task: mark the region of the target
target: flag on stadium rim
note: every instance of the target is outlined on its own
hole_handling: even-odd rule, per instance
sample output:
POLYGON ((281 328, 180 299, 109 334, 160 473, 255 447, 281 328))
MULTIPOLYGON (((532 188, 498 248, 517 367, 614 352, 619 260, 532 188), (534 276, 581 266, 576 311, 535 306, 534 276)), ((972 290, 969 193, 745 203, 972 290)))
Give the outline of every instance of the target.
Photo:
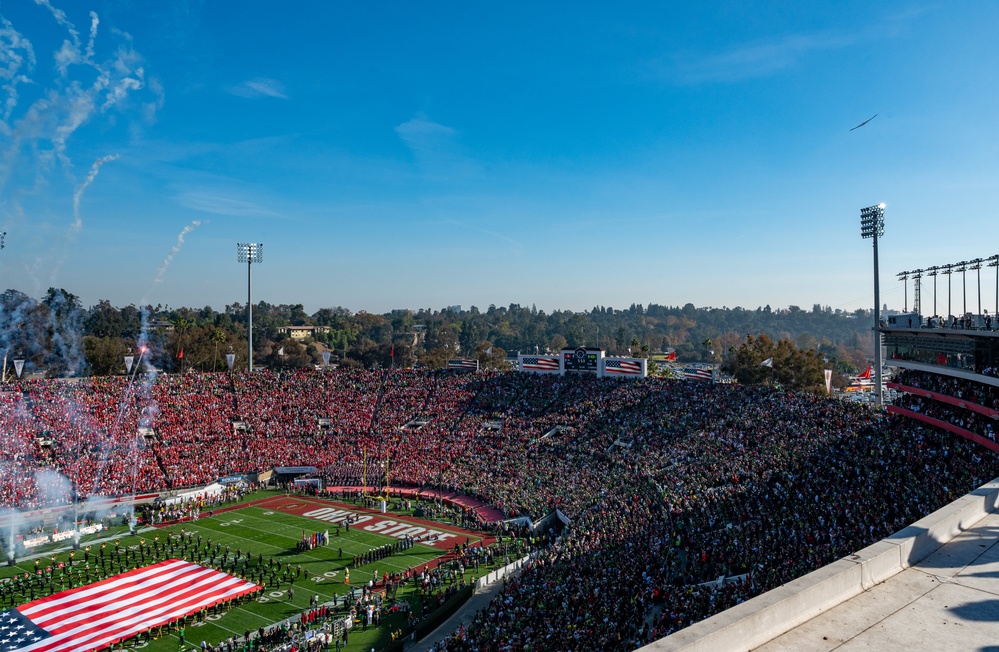
POLYGON ((683 375, 685 379, 703 381, 713 381, 713 373, 711 369, 693 368, 688 368, 683 370, 683 375))
POLYGON ((170 623, 200 610, 256 591, 259 586, 228 574, 178 559, 172 559, 109 578, 93 584, 60 592, 0 613, 0 652, 80 652, 100 649, 155 627, 170 623))
POLYGON ((773 357, 769 357, 762 362, 760 366, 766 367, 773 368, 773 357))
POLYGON ((620 359, 607 359, 605 362, 605 373, 632 374, 641 375, 641 364, 639 361, 620 359))
POLYGON ((521 367, 526 370, 557 371, 559 370, 559 360, 555 358, 529 357, 524 357, 521 367))

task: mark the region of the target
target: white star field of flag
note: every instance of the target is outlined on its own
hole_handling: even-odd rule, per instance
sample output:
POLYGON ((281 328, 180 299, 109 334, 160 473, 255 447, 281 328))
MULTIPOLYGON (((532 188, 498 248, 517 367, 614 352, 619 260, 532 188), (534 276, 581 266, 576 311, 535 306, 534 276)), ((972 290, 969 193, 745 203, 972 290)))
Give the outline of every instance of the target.
POLYGON ((257 591, 259 586, 234 576, 179 559, 172 559, 124 573, 93 584, 71 589, 38 599, 0 613, 0 652, 84 652, 101 649, 156 626, 170 623, 200 610, 257 591))
POLYGON ((41 641, 51 636, 15 610, 0 613, 0 652, 10 652, 18 650, 27 645, 41 641))

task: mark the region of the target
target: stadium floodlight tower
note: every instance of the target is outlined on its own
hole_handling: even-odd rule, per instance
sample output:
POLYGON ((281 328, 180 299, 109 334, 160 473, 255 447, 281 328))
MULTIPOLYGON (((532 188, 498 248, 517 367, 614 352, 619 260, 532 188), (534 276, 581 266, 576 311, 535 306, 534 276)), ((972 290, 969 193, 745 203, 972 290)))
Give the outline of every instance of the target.
POLYGON ((237 254, 238 262, 248 264, 248 293, 247 316, 248 324, 247 328, 248 342, 248 371, 253 372, 252 335, 252 264, 257 263, 262 263, 262 252, 263 244, 257 243, 237 243, 237 254))
POLYGON ((999 255, 993 255, 986 260, 992 261, 987 264, 988 267, 997 267, 996 280, 996 300, 994 314, 995 319, 999 322, 999 255))
POLYGON ((903 281, 904 293, 904 305, 903 312, 908 312, 907 301, 907 281, 909 277, 910 272, 905 271, 897 274, 898 279, 903 281))
POLYGON ((884 215, 886 206, 883 202, 879 204, 861 209, 861 234, 864 239, 873 238, 874 288, 874 315, 875 369, 875 397, 876 404, 879 408, 883 406, 880 313, 878 239, 884 235, 884 215))

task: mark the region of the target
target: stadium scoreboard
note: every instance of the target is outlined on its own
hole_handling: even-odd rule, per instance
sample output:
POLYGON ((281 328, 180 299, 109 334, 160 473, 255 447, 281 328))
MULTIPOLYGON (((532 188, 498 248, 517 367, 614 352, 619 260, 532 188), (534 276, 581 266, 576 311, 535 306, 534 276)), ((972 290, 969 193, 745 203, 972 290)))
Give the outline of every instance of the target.
POLYGON ((600 348, 594 348, 581 347, 573 349, 562 349, 563 369, 567 371, 598 373, 599 367, 599 362, 603 352, 600 348))

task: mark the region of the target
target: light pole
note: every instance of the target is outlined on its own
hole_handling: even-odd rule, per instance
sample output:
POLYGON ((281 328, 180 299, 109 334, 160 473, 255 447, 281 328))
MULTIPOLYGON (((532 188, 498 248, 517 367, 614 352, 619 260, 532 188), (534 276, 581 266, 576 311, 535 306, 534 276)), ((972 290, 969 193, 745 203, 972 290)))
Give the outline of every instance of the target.
POLYGON ((262 249, 263 245, 259 243, 237 243, 237 256, 238 262, 247 264, 248 268, 248 292, 247 315, 248 325, 247 329, 248 341, 248 371, 253 372, 252 343, 252 263, 262 263, 262 249))
POLYGON ((874 304, 875 380, 875 398, 876 404, 879 408, 883 405, 880 318, 879 270, 878 257, 878 240, 884 233, 884 214, 886 205, 882 203, 861 209, 861 234, 864 239, 873 238, 874 288, 874 304))
POLYGON ((933 316, 937 316, 937 279, 939 267, 938 266, 934 266, 927 269, 928 275, 933 277, 933 316))
POLYGON ((980 317, 982 313, 981 300, 981 270, 983 261, 980 257, 970 261, 972 264, 970 268, 977 271, 977 283, 978 305, 977 313, 980 317))
POLYGON ((963 261, 958 264, 956 271, 962 272, 962 320, 967 314, 966 278, 966 272, 969 264, 967 261, 963 261))
POLYGON ((987 259, 993 261, 993 262, 988 263, 988 267, 997 267, 996 284, 996 307, 994 313, 995 320, 999 320, 999 255, 995 255, 987 259))
POLYGON ((907 281, 909 277, 909 271, 897 273, 898 280, 903 280, 904 294, 904 305, 903 312, 908 313, 907 302, 907 281))
POLYGON ((947 319, 945 322, 951 319, 952 315, 952 274, 955 266, 950 264, 944 266, 944 272, 942 272, 948 276, 948 314, 947 319))

